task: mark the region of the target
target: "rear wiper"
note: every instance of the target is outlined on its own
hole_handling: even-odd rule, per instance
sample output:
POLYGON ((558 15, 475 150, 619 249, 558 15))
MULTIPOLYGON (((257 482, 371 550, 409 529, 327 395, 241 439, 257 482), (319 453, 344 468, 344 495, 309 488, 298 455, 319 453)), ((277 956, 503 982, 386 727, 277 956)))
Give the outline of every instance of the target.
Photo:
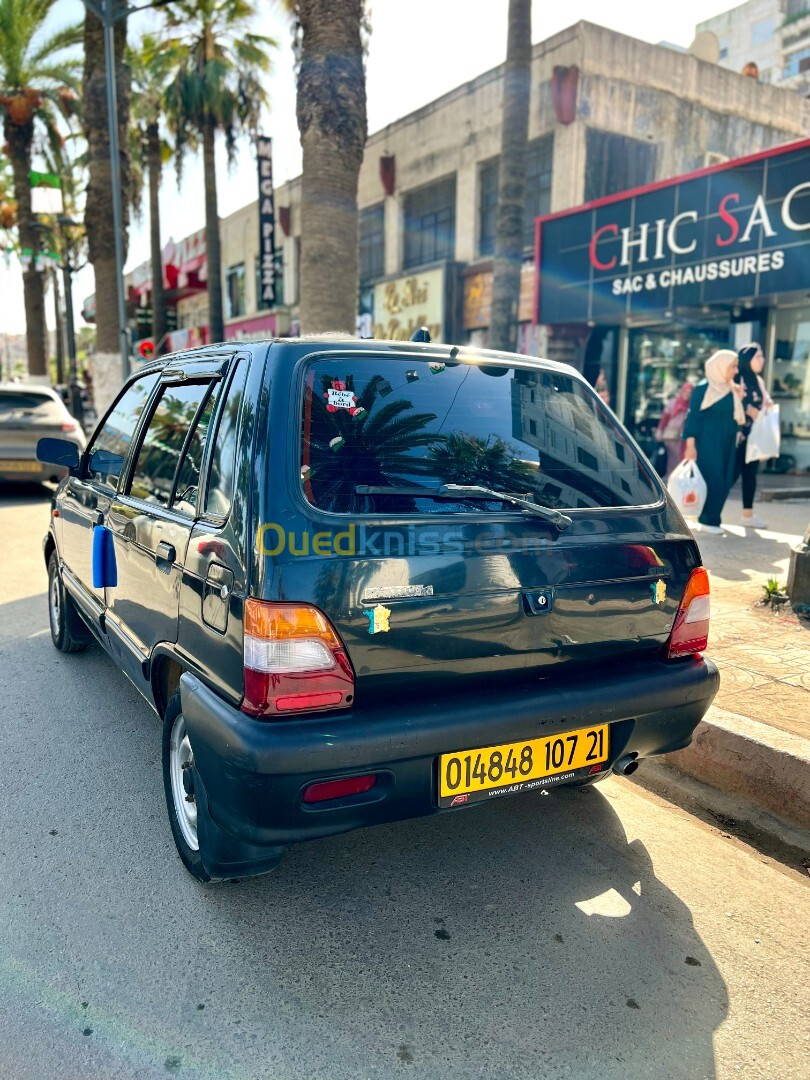
POLYGON ((426 488, 402 486, 387 486, 355 485, 354 493, 360 495, 383 495, 406 496, 414 498, 445 499, 460 501, 470 498, 483 499, 506 502, 519 507, 528 513, 552 522, 561 533, 573 523, 570 518, 556 510, 538 505, 525 496, 517 493, 503 492, 476 485, 444 484, 437 488, 426 488))
POLYGON ((438 490, 442 494, 448 494, 466 498, 470 497, 491 499, 504 501, 519 507, 527 512, 551 522, 562 532, 572 524, 572 519, 558 511, 551 508, 539 505, 526 496, 508 492, 503 492, 483 486, 471 485, 443 484, 438 490))

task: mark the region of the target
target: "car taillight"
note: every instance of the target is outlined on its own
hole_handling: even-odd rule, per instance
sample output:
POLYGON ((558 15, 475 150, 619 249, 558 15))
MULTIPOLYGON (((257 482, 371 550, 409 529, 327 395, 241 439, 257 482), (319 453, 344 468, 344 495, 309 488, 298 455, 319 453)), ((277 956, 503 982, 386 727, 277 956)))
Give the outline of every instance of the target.
POLYGON ((699 653, 707 647, 710 611, 710 590, 708 573, 702 566, 692 572, 687 582, 673 625, 667 646, 667 658, 672 658, 699 653))
POLYGON ((70 421, 63 421, 61 424, 61 430, 64 432, 68 432, 77 430, 79 425, 74 419, 70 421))
POLYGON ((266 602, 248 598, 244 613, 244 697, 241 709, 254 716, 277 717, 296 712, 342 708, 350 706, 354 696, 354 673, 343 643, 327 618, 317 608, 307 605, 266 602))

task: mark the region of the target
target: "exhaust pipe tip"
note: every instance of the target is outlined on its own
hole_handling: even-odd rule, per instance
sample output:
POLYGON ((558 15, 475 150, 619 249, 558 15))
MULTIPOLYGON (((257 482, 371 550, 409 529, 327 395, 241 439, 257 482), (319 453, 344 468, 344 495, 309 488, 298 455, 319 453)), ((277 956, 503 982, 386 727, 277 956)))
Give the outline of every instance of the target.
POLYGON ((613 768, 614 773, 625 776, 630 775, 638 769, 639 765, 638 757, 637 753, 633 752, 620 758, 616 763, 613 768))

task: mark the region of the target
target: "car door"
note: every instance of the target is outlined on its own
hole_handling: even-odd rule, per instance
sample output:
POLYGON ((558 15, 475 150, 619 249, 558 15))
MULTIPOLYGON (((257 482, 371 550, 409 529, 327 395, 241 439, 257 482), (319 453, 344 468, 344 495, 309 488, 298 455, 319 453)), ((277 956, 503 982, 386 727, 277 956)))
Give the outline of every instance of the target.
MULTIPOLYGON (((204 667, 207 680, 225 697, 236 701, 241 697, 243 676, 243 643, 241 615, 246 589, 246 555, 251 548, 247 505, 250 491, 252 434, 255 423, 254 397, 248 392, 249 356, 242 355, 237 358, 227 389, 223 389, 214 418, 214 427, 203 466, 204 480, 197 508, 197 517, 188 546, 180 599, 178 648, 183 654, 192 656, 204 667)), ((253 374, 253 392, 258 396, 260 371, 253 374)))
POLYGON ((77 475, 69 477, 58 499, 59 523, 59 551, 62 563, 64 581, 83 610, 96 626, 100 625, 106 604, 105 590, 93 587, 92 568, 93 528, 104 523, 119 481, 140 417, 147 408, 160 376, 159 370, 140 375, 126 384, 94 434, 77 475))
POLYGON ((113 537, 118 583, 109 598, 106 622, 112 648, 126 672, 137 683, 144 678, 151 652, 159 642, 176 642, 180 586, 188 542, 195 516, 200 473, 208 430, 227 366, 221 357, 214 363, 190 363, 180 371, 166 369, 120 491, 112 500, 107 519, 113 537))

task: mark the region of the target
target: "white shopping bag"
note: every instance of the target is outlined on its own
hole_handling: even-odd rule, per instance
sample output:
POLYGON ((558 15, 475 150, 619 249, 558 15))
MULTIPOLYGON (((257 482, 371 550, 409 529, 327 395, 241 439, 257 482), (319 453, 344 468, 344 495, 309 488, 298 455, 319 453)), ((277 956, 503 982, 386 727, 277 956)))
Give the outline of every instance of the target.
POLYGON ((697 518, 702 513, 707 495, 707 486, 695 461, 681 461, 675 468, 671 474, 667 485, 669 493, 684 516, 690 518, 697 518))
POLYGON ((746 454, 746 463, 774 458, 779 456, 780 450, 780 412, 778 404, 774 404, 762 410, 754 421, 747 439, 746 454))

